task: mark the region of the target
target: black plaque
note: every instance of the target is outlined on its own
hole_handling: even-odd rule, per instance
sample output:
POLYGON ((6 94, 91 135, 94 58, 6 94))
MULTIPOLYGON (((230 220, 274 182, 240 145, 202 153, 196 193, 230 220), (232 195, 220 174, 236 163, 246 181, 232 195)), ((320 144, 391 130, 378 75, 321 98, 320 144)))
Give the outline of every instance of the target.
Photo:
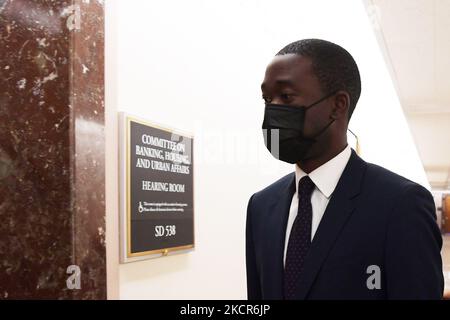
POLYGON ((126 141, 126 147, 127 159, 126 164, 127 200, 127 258, 161 253, 166 254, 170 251, 188 249, 194 247, 193 172, 193 137, 165 128, 147 123, 130 117, 126 117, 127 136, 126 141))

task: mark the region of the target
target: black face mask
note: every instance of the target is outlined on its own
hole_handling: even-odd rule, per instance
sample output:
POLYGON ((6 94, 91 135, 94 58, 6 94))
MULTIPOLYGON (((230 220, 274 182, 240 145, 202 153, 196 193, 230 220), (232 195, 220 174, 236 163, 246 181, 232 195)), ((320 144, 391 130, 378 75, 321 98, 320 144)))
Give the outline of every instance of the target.
POLYGON ((309 150, 316 141, 316 138, 324 132, 336 119, 331 120, 326 126, 311 137, 304 136, 304 127, 306 111, 329 97, 335 93, 334 92, 307 106, 298 106, 275 104, 266 104, 263 125, 262 125, 265 144, 267 148, 275 158, 290 163, 294 163, 305 159, 309 150))

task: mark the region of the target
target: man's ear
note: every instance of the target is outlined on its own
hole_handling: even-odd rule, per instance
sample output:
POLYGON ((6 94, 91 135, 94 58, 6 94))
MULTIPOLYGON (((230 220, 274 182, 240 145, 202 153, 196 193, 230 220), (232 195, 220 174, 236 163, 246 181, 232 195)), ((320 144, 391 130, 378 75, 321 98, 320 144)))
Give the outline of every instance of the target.
POLYGON ((334 104, 332 113, 330 117, 333 119, 348 118, 348 113, 350 105, 350 97, 347 91, 340 90, 338 91, 337 91, 334 97, 334 104))

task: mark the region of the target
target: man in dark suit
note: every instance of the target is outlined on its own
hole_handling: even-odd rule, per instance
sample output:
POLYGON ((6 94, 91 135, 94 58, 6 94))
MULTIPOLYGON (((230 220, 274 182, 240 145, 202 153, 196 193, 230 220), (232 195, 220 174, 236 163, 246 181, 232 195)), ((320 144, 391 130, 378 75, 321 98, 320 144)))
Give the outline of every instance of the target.
POLYGON ((435 206, 430 192, 418 184, 376 165, 365 162, 347 144, 346 132, 350 118, 360 95, 361 86, 358 68, 352 56, 342 47, 327 41, 316 39, 306 39, 289 44, 277 54, 267 68, 262 86, 263 98, 266 104, 263 124, 264 140, 269 151, 278 159, 295 164, 295 172, 289 174, 251 196, 247 207, 246 240, 247 290, 249 299, 442 299, 443 279, 441 255, 442 239, 436 223, 435 206))

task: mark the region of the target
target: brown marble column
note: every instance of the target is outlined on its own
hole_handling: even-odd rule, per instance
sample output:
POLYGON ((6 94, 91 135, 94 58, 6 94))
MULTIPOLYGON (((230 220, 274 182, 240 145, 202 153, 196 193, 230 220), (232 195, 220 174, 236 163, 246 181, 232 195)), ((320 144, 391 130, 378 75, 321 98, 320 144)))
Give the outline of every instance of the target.
POLYGON ((106 299, 106 270, 104 180, 104 35, 103 0, 0 0, 0 299, 106 299), (70 265, 79 266, 81 273, 79 290, 73 269, 68 269, 70 265))

